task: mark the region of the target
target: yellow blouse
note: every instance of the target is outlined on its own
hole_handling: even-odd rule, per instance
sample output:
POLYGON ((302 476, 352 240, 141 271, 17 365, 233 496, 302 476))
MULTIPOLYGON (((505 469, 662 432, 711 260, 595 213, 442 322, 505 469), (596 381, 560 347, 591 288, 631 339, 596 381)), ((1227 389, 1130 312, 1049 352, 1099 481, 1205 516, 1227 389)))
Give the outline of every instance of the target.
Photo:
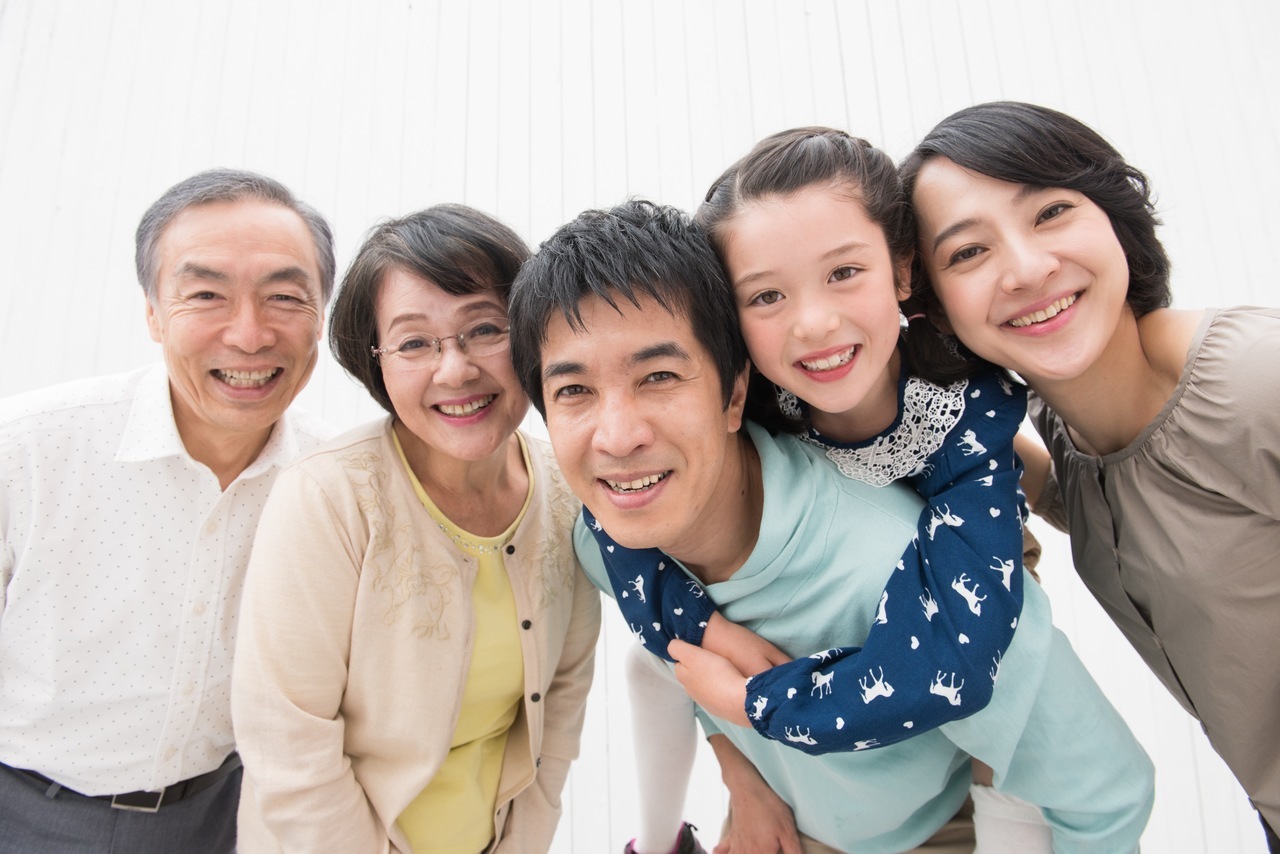
POLYGON ((396 447, 420 501, 434 521, 463 552, 477 559, 477 576, 471 593, 476 623, 471 660, 449 756, 426 788, 403 810, 396 823, 409 839, 415 854, 477 854, 487 848, 493 836, 492 822, 508 732, 521 705, 523 686, 523 665, 514 599, 501 553, 526 513, 533 491, 532 470, 524 440, 520 438, 522 455, 531 480, 523 507, 508 529, 496 537, 480 537, 459 529, 437 508, 412 471, 396 438, 396 447))

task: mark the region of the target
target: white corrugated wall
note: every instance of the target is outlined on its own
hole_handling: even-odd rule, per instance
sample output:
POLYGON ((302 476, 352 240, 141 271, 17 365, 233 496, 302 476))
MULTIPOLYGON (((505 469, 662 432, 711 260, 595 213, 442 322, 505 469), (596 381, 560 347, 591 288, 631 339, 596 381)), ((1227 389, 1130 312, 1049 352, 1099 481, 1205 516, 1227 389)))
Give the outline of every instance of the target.
MULTIPOLYGON (((1096 126, 1154 180, 1166 224, 1162 233, 1174 260, 1178 306, 1277 302, 1275 200, 1280 197, 1280 8, 1268 0, 1201 2, 986 0, 853 0, 849 2, 598 0, 451 2, 447 0, 0 0, 0 395, 155 360, 132 267, 132 234, 141 212, 166 186, 214 164, 250 168, 277 176, 333 220, 341 267, 375 220, 442 201, 462 201, 499 215, 535 244, 576 212, 637 194, 690 208, 719 171, 765 133, 815 122, 845 127, 900 156, 936 121, 967 103, 1000 98, 1032 100, 1065 110, 1096 126)), ((1159 800, 1143 845, 1146 852, 1262 852, 1261 835, 1239 788, 1192 723, 1158 685, 1074 577, 1062 539, 1039 525, 1048 550, 1041 571, 1060 625, 1156 760, 1159 800)), ((631 747, 618 661, 628 638, 609 608, 583 750, 567 792, 557 852, 619 851, 632 829, 631 747)), ((375 407, 326 357, 301 402, 341 426, 375 415, 375 407)), ((724 803, 713 761, 700 755, 689 814, 714 840, 724 803)))

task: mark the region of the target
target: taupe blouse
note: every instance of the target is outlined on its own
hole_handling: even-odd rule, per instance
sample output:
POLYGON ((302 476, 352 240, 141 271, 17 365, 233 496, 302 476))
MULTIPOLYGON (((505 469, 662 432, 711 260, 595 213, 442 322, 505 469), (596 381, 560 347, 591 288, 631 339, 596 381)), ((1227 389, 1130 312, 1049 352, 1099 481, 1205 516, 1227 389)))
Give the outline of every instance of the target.
POLYGON ((1034 395, 1029 411, 1053 458, 1057 483, 1050 482, 1038 512, 1070 533, 1074 563, 1081 578, 1158 677, 1189 712, 1199 718, 1210 741, 1272 826, 1280 826, 1280 309, 1245 307, 1207 311, 1193 339, 1179 384, 1160 413, 1125 450, 1099 457, 1077 451, 1059 417, 1034 395))

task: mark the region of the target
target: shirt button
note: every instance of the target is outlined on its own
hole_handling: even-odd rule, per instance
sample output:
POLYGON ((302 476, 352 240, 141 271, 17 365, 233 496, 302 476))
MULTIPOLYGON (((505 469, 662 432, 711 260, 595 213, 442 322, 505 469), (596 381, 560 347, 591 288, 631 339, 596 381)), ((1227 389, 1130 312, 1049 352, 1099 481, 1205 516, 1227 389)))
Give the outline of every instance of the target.
POLYGON ((183 690, 184 695, 191 695, 195 690, 195 686, 193 682, 189 682, 184 685, 183 690))
POLYGON ((510 555, 514 554, 515 550, 514 545, 508 544, 505 549, 506 554, 510 555))
POLYGON ((216 520, 209 520, 204 527, 205 535, 212 536, 218 532, 218 525, 216 520))
POLYGON ((533 623, 527 619, 521 622, 521 627, 526 630, 530 629, 533 623))
POLYGON ((177 753, 177 748, 171 747, 165 751, 164 756, 165 759, 168 760, 172 759, 177 753))
POLYGON ((193 608, 193 613, 198 616, 202 615, 206 612, 206 607, 205 603, 197 603, 193 608))
POLYGON ((541 697, 540 693, 535 692, 531 696, 531 701, 536 703, 540 701, 541 697))

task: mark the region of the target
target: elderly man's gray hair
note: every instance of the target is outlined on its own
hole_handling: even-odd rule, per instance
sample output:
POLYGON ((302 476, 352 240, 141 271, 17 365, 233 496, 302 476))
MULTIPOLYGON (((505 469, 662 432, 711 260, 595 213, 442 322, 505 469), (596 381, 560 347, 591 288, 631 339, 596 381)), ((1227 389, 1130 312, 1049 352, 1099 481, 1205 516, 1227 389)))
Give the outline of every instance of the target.
POLYGON ((220 168, 205 171, 184 180, 170 188, 146 211, 137 229, 135 259, 139 281, 149 301, 155 302, 158 284, 158 262, 157 247, 162 234, 175 217, 190 207, 211 203, 255 199, 278 204, 298 214, 307 226, 314 243, 323 299, 327 303, 332 293, 335 277, 335 261, 332 230, 326 220, 313 208, 296 198, 288 188, 273 179, 253 172, 220 168))

